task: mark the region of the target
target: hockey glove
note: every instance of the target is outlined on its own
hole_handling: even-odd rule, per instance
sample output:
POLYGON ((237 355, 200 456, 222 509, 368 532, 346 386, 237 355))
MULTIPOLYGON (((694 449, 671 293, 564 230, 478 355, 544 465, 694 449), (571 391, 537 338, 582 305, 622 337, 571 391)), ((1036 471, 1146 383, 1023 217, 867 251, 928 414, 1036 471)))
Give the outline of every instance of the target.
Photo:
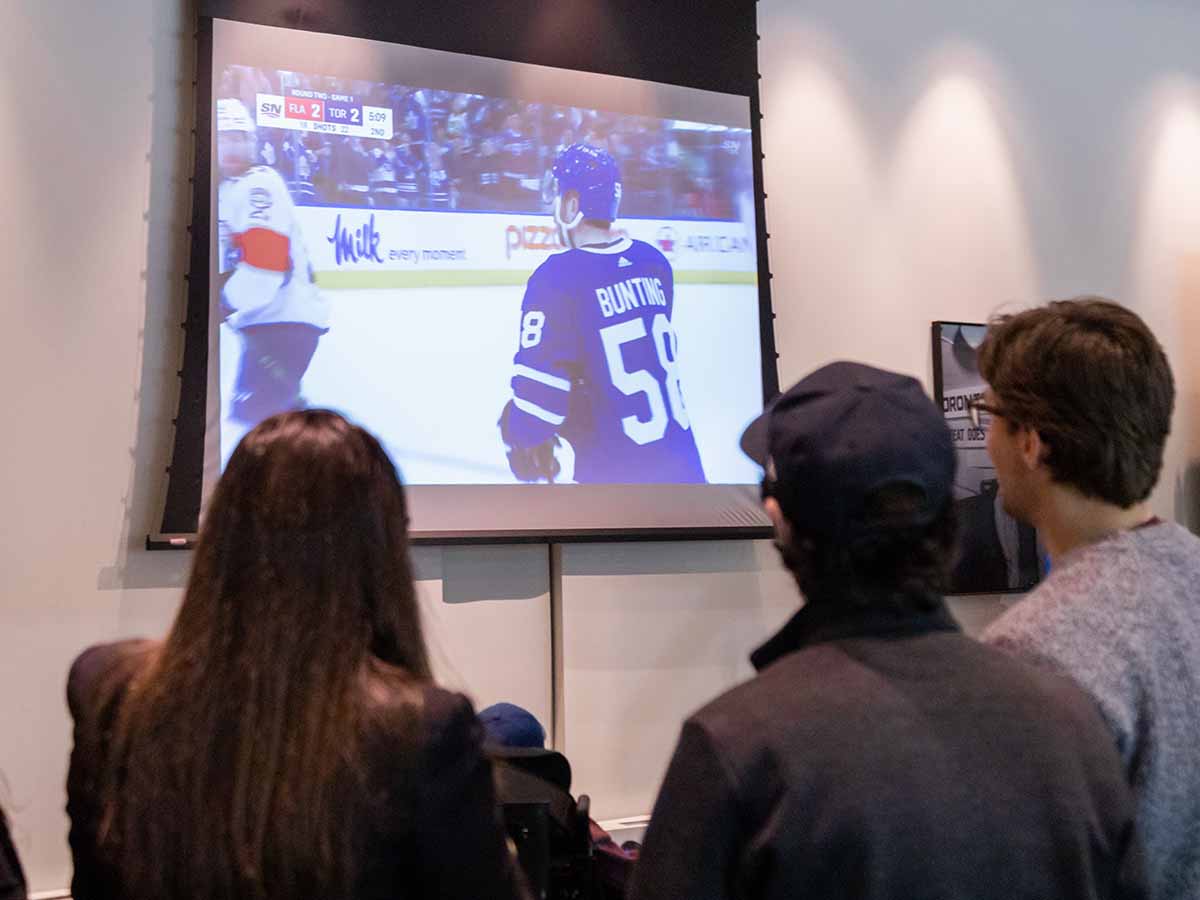
POLYGON ((509 424, 513 406, 511 402, 504 407, 499 423, 502 439, 506 447, 510 469, 518 480, 526 482, 535 482, 543 480, 553 483, 561 472, 561 465, 555 455, 555 450, 560 444, 558 436, 554 435, 541 443, 530 447, 513 446, 509 424))

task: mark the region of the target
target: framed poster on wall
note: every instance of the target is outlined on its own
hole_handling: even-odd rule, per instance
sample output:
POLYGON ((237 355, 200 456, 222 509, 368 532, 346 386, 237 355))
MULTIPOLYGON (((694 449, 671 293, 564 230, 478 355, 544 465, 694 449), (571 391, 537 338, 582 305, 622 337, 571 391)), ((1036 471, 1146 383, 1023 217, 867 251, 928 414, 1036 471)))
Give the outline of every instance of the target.
POLYGON ((986 413, 979 429, 972 426, 967 405, 973 400, 981 398, 987 387, 978 369, 978 351, 986 333, 986 324, 936 321, 932 325, 933 364, 935 397, 951 430, 958 457, 955 497, 960 527, 960 555, 952 576, 950 593, 958 594, 1027 591, 1037 583, 1042 566, 1036 531, 1012 518, 1002 507, 995 470, 986 448, 989 423, 986 413))

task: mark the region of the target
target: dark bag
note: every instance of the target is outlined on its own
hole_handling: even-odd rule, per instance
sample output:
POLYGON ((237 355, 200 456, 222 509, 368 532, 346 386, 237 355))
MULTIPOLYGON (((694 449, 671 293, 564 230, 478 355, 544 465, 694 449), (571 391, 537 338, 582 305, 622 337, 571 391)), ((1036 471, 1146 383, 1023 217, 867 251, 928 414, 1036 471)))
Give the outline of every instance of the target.
POLYGON ((597 900, 595 869, 590 828, 590 800, 585 794, 577 801, 570 796, 570 766, 560 753, 540 749, 487 747, 492 759, 497 798, 506 829, 516 845, 522 866, 536 898, 548 900, 597 900))

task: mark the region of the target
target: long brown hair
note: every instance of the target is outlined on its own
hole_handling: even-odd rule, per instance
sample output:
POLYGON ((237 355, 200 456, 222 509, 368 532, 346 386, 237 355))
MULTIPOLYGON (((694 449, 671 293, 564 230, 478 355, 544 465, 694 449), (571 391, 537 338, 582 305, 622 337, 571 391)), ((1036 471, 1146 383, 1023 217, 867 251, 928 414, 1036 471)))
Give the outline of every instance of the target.
POLYGON ((367 802, 361 753, 364 723, 370 715, 363 686, 383 680, 403 692, 430 678, 408 552, 406 502, 394 467, 375 438, 332 412, 304 411, 274 416, 253 429, 234 452, 206 513, 181 609, 167 638, 130 687, 116 724, 106 782, 101 839, 119 873, 124 895, 137 900, 350 897, 361 851, 361 814, 367 802))

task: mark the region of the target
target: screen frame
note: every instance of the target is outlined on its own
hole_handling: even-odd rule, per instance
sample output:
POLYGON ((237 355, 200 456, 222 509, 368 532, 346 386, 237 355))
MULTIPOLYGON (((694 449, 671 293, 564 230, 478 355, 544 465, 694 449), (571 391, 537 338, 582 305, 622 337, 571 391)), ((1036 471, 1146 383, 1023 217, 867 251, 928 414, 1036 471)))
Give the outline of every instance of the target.
MULTIPOLYGON (((219 429, 219 422, 208 421, 210 330, 210 276, 212 215, 214 18, 353 37, 562 68, 561 63, 532 54, 516 56, 484 47, 485 53, 445 39, 433 43, 397 33, 392 16, 386 25, 354 14, 374 5, 366 0, 342 6, 342 13, 329 12, 319 26, 295 11, 270 2, 232 4, 229 0, 205 0, 200 5, 196 28, 195 143, 187 300, 178 412, 175 420, 171 463, 168 469, 160 529, 147 536, 147 549, 186 549, 195 544, 204 489, 205 445, 219 429)), ((749 99, 758 271, 760 357, 764 406, 779 393, 767 245, 758 78, 717 87, 711 80, 649 77, 644 65, 624 67, 571 65, 566 68, 739 94, 749 99)), ((754 525, 649 526, 548 529, 421 530, 412 532, 412 543, 430 545, 748 539, 767 539, 774 533, 764 513, 754 525)), ((712 489, 745 490, 750 486, 713 485, 712 489)))

